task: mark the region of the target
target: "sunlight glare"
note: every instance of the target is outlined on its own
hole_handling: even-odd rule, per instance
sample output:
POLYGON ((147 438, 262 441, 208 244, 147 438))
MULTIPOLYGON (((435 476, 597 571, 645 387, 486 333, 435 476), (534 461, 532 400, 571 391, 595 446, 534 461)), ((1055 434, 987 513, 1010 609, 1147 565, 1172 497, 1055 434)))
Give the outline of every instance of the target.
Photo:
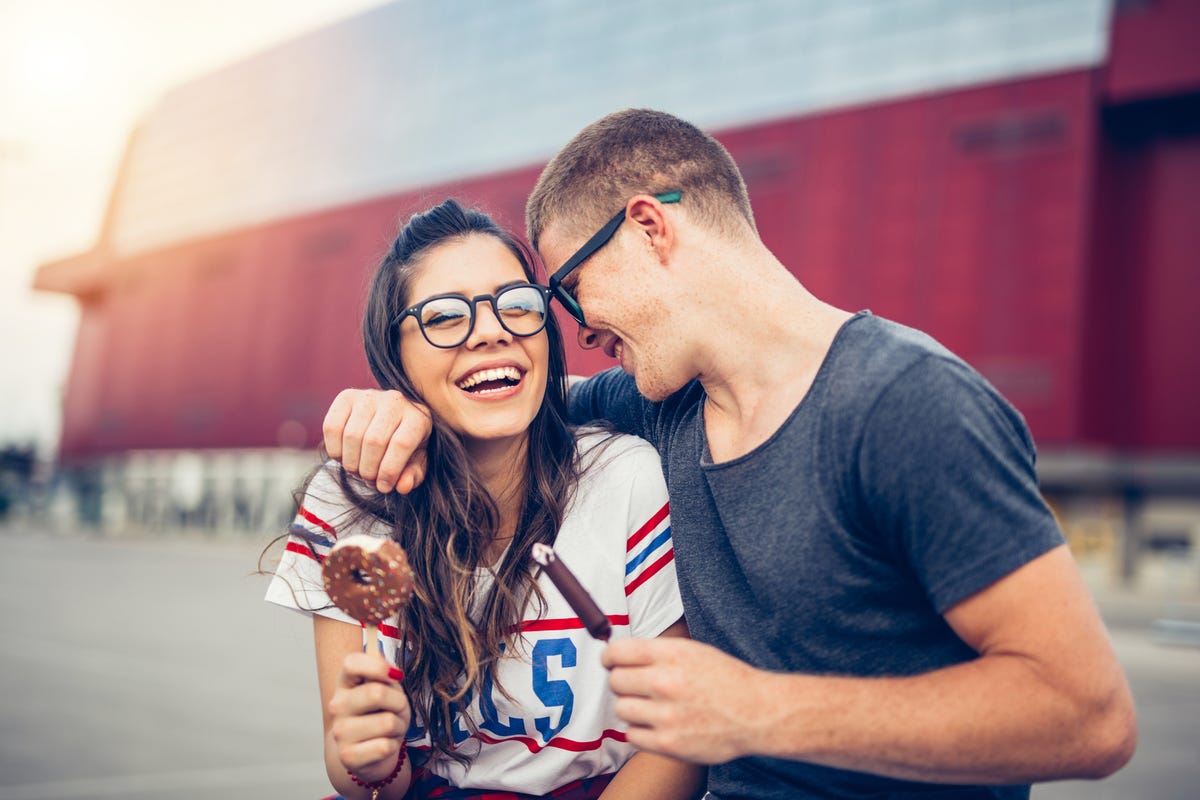
POLYGON ((34 97, 42 96, 63 97, 75 94, 83 86, 86 69, 86 53, 81 41, 61 31, 44 33, 25 42, 17 55, 16 64, 18 79, 25 91, 34 97))

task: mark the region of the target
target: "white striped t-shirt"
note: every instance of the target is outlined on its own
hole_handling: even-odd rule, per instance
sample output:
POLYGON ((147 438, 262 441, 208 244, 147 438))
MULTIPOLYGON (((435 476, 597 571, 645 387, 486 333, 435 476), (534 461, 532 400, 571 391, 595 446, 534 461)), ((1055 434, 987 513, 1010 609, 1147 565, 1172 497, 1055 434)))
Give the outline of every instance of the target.
MULTIPOLYGON (((462 721, 455 724, 455 740, 472 759, 466 767, 444 758, 429 763, 429 769, 456 786, 541 794, 574 780, 616 771, 634 754, 613 711, 615 698, 607 688, 607 674, 599 659, 605 643, 593 639, 547 577, 538 581, 547 605, 540 617, 527 610, 516 652, 497 667, 497 679, 512 699, 495 687, 469 700, 464 713, 475 722, 476 735, 462 721)), ((613 637, 655 637, 683 615, 677 586, 666 489, 657 452, 643 440, 622 435, 597 448, 606 435, 590 432, 577 438, 585 469, 554 545, 558 555, 589 591, 613 624, 613 637)), ((338 528, 349 508, 330 471, 321 471, 309 487, 296 520, 315 538, 312 544, 291 536, 266 599, 290 608, 358 624, 330 604, 321 581, 320 563, 339 536, 358 531, 338 528)), ((385 655, 395 663, 398 632, 394 621, 380 627, 385 655)), ((409 747, 428 750, 429 739, 416 724, 409 732, 409 747)), ((480 569, 479 581, 491 582, 491 572, 480 569)), ((380 536, 387 532, 377 526, 369 532, 380 536)))

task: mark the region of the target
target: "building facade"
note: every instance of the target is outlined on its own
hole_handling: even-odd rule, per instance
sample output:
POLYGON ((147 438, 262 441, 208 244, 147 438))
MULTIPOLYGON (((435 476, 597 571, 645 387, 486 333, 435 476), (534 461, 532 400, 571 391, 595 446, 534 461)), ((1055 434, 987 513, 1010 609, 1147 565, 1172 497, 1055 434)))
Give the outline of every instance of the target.
MULTIPOLYGON (((92 251, 41 267, 37 287, 78 296, 83 311, 63 412, 62 463, 92 481, 101 520, 138 521, 149 497, 187 496, 159 513, 177 517, 185 507, 209 525, 238 525, 236 493, 252 485, 265 508, 312 458, 324 411, 338 389, 371 385, 358 337, 359 313, 373 267, 404 218, 450 195, 476 205, 520 231, 525 197, 546 159, 581 126, 609 111, 629 106, 659 107, 700 124, 724 143, 744 170, 762 239, 808 288, 845 309, 863 308, 929 332, 982 371, 1024 414, 1037 439, 1043 487, 1066 508, 1079 497, 1116 497, 1127 511, 1151 496, 1195 500, 1200 482, 1200 318, 1191 310, 1200 294, 1200 194, 1200 6, 1187 0, 858 0, 851 2, 708 0, 576 4, 539 0, 519 4, 425 3, 404 0, 312 33, 174 89, 149 113, 131 137, 101 234, 92 251)), ((602 354, 571 350, 572 368, 585 373, 605 366, 602 354)))

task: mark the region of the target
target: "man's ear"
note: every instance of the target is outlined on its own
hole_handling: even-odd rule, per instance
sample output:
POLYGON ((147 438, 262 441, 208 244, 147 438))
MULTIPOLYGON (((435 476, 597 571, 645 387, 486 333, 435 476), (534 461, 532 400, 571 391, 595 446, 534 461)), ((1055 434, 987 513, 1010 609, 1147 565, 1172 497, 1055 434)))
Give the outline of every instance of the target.
POLYGON ((661 263, 667 263, 674 248, 678 232, 676 221, 667 214, 664 204, 652 195, 639 193, 629 200, 626 209, 626 216, 634 225, 634 229, 641 245, 652 249, 661 263))

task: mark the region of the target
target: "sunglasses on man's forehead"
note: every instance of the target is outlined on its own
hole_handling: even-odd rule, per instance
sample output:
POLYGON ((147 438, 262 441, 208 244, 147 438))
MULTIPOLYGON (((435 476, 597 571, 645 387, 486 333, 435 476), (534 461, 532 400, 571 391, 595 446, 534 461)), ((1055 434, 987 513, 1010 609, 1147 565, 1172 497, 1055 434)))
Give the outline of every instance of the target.
MULTIPOLYGON (((627 211, 623 208, 611 219, 577 251, 550 277, 549 288, 551 293, 581 326, 586 324, 582 308, 572 294, 563 284, 566 277, 609 241, 624 221, 627 211)), ((682 193, 680 189, 654 195, 656 199, 663 203, 675 203, 680 201, 682 193)))

